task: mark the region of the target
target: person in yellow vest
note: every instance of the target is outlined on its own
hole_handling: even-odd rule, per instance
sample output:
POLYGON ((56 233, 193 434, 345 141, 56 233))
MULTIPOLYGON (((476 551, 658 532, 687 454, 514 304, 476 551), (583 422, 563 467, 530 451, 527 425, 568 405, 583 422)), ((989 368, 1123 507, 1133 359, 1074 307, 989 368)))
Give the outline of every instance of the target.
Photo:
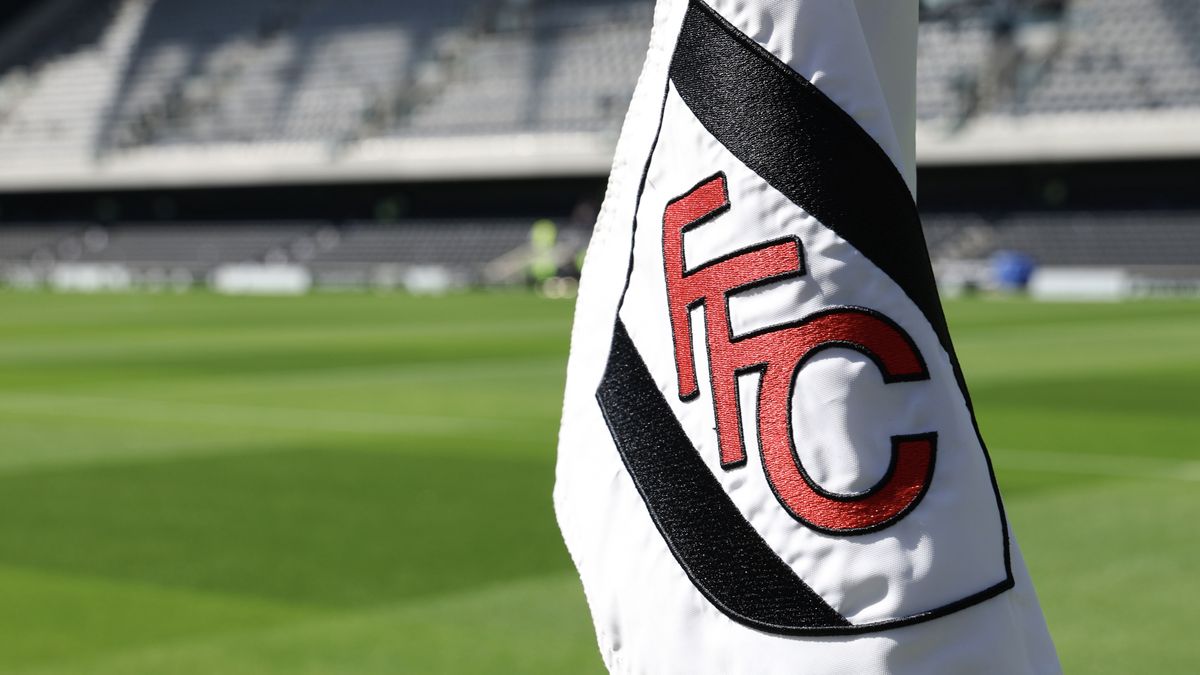
POLYGON ((531 254, 529 264, 529 279, 535 285, 540 286, 557 274, 557 264, 554 257, 554 250, 557 243, 558 227, 551 219, 539 219, 533 223, 530 229, 530 242, 531 254))

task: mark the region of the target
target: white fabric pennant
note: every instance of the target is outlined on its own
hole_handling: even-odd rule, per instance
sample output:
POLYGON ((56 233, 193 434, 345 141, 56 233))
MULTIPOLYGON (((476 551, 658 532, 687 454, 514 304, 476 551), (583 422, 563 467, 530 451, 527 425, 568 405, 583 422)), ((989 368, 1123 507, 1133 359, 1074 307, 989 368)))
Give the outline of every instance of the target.
POLYGON ((921 243, 910 194, 915 173, 911 141, 916 2, 783 0, 659 0, 647 61, 629 112, 581 284, 562 422, 555 504, 565 540, 583 580, 606 665, 619 673, 1054 673, 1059 666, 1020 556, 1010 533, 931 284, 927 257, 896 254, 921 243))

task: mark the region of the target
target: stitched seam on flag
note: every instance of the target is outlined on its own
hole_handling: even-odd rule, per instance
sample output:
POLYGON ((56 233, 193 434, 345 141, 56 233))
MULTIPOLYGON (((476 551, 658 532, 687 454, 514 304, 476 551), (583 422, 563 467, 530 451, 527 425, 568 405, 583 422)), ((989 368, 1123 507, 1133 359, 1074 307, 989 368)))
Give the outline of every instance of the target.
POLYGON ((620 313, 632 279, 636 237, 638 226, 638 214, 648 178, 651 164, 659 142, 665 118, 666 107, 669 96, 671 85, 669 66, 656 131, 644 166, 635 201, 631 230, 631 244, 625 282, 618 303, 616 313, 620 313))

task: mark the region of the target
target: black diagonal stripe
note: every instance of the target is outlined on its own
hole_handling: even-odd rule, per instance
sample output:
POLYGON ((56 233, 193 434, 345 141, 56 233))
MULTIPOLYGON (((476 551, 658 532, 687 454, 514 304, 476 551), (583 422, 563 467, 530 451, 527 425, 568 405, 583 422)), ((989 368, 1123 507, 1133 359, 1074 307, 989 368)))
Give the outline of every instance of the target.
POLYGON ((677 92, 696 117, 731 153, 782 194, 842 237, 896 282, 925 315, 948 354, 953 352, 915 204, 899 172, 874 140, 851 117, 813 85, 698 0, 693 0, 686 15, 669 73, 677 92))
POLYGON ((596 395, 618 450, 655 523, 674 555, 698 589, 723 612, 748 625, 780 633, 831 634, 845 632, 852 625, 806 585, 772 550, 740 513, 691 443, 654 380, 623 325, 618 318, 607 367, 596 395))

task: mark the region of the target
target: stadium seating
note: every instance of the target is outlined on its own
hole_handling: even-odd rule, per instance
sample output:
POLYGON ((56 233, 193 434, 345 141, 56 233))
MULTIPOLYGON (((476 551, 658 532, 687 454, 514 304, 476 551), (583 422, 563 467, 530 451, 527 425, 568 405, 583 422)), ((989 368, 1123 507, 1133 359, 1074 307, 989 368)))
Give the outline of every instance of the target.
POLYGON ((196 3, 185 0, 158 0, 153 7, 118 103, 109 140, 116 147, 161 143, 210 143, 291 140, 341 140, 356 130, 369 108, 398 95, 411 83, 417 61, 428 53, 437 34, 462 25, 468 2, 453 0, 434 4, 398 3, 358 0, 295 3, 261 0, 196 3))
MULTIPOLYGON (((564 134, 591 139, 601 155, 616 134, 645 52, 653 4, 651 0, 262 0, 66 0, 71 25, 14 58, 0 56, 0 181, 74 173, 84 181, 110 168, 138 168, 133 184, 156 172, 180 172, 228 149, 236 159, 270 156, 254 177, 302 164, 312 178, 344 157, 385 163, 418 146, 417 172, 426 157, 457 157, 480 139, 549 138, 540 148, 567 148, 564 134)), ((917 118, 928 127, 953 129, 996 120, 1063 120, 1164 110, 1200 113, 1200 4, 1195 0, 1022 0, 1011 4, 978 0, 932 0, 923 4, 918 60, 917 118)), ((332 275, 384 265, 439 264, 473 278, 490 262, 525 245, 529 221, 441 221, 373 223, 171 223, 0 225, 0 263, 27 264, 41 261, 120 262, 142 267, 169 266, 201 274, 220 262, 292 261, 332 275)), ((925 232, 935 259, 980 259, 1006 249, 1024 251, 1044 264, 1188 265, 1200 262, 1200 213, 928 214, 925 232)))
POLYGON ((199 223, 122 223, 106 226, 89 223, 45 225, 35 224, 0 224, 0 273, 6 267, 46 267, 55 263, 118 264, 140 273, 183 274, 199 281, 219 265, 243 263, 291 263, 306 266, 320 278, 336 280, 337 284, 368 285, 378 268, 440 267, 466 283, 479 280, 488 264, 527 245, 531 223, 527 220, 449 221, 403 221, 395 223, 331 223, 307 222, 259 223, 203 222, 199 223))
MULTIPOLYGON (((0 172, 25 161, 85 161, 139 146, 317 142, 336 149, 370 137, 427 137, 572 131, 610 133, 619 123, 645 51, 652 4, 649 0, 446 0, 436 3, 365 0, 208 0, 109 0, 81 5, 75 42, 52 41, 19 68, 9 67, 0 73, 0 172)), ((919 56, 918 117, 955 126, 975 117, 1200 107, 1200 58, 1194 37, 1200 30, 1200 13, 1194 0, 1077 0, 1065 3, 1017 3, 1016 7, 1053 5, 1061 11, 997 13, 993 2, 942 2, 923 16, 919 56)))
POLYGON ((40 51, 0 73, 0 173, 28 171, 32 168, 72 166, 92 160, 112 91, 135 42, 148 5, 140 0, 129 0, 122 3, 108 1, 88 3, 72 15, 70 30, 42 45, 40 51))
POLYGON ((33 224, 8 224, 0 227, 0 263, 33 262, 55 260, 58 255, 58 246, 72 237, 80 235, 86 228, 86 224, 57 224, 53 225, 33 224))
POLYGON ((1000 251, 1016 251, 1031 256, 1037 263, 1046 265, 1134 267, 1139 266, 1166 266, 1193 267, 1200 265, 1200 213, 1194 212, 1149 212, 1068 213, 1022 213, 988 216, 970 213, 944 214, 927 214, 924 219, 926 240, 934 260, 985 259, 1000 251))
POLYGON ((1090 0, 1071 4, 1065 18, 1065 36, 1061 50, 1051 62, 1035 86, 1031 87, 1025 100, 1017 103, 1016 111, 1024 113, 1050 113, 1200 106, 1200 54, 1196 42, 1200 29, 1200 5, 1187 0, 1090 0))
POLYGON ((310 225, 298 224, 281 225, 180 223, 168 225, 131 224, 93 230, 95 244, 81 248, 72 262, 121 262, 138 267, 160 266, 185 268, 195 272, 202 272, 220 263, 259 262, 266 260, 273 254, 286 260, 286 247, 314 228, 310 225))
MULTIPOLYGON (((0 265, 32 265, 56 262, 120 263, 135 269, 185 270, 198 279, 220 264, 251 262, 297 263, 308 267, 319 275, 366 280, 377 267, 440 266, 467 280, 480 280, 487 265, 527 246, 530 221, 514 220, 466 220, 330 223, 122 223, 105 227, 88 223, 44 225, 28 224, 0 224, 0 265)), ((1002 250, 1024 253, 1041 265, 1197 267, 1200 263, 1200 212, 1140 212, 1080 213, 1029 212, 1004 214, 936 213, 924 216, 925 237, 933 260, 985 259, 1002 250)), ((586 244, 586 233, 567 228, 559 236, 573 249, 586 244)))
POLYGON ((650 5, 643 3, 602 5, 574 2, 532 10, 524 22, 515 22, 515 27, 476 35, 462 47, 461 61, 453 65, 440 92, 415 109, 410 119, 402 120, 393 130, 397 135, 450 135, 552 131, 613 131, 619 124, 641 65, 650 23, 650 5))
POLYGON ((918 81, 918 114, 920 119, 958 122, 970 115, 1027 115, 1124 111, 1200 106, 1200 57, 1196 37, 1200 32, 1200 5, 1191 0, 1076 0, 1062 4, 1061 14, 1016 12, 1006 16, 987 3, 966 3, 964 10, 933 15, 921 24, 918 81))
POLYGON ((393 225, 358 223, 348 225, 338 230, 338 244, 316 252, 308 259, 314 266, 367 263, 430 264, 470 268, 487 262, 525 244, 529 236, 529 221, 503 221, 485 222, 453 221, 449 222, 409 222, 393 225))
POLYGON ((429 135, 566 128, 591 130, 613 125, 619 119, 641 61, 649 19, 648 4, 601 5, 601 11, 566 11, 553 5, 534 10, 501 7, 493 12, 491 29, 475 29, 466 20, 473 4, 460 0, 419 6, 361 0, 285 5, 269 0, 234 3, 237 11, 218 13, 185 0, 159 0, 154 6, 130 68, 108 138, 115 148, 152 144, 322 140, 340 144, 370 134, 429 135))
POLYGON ((971 19, 952 23, 947 21, 928 22, 922 26, 918 47, 919 68, 917 72, 917 113, 920 120, 962 120, 973 112, 976 105, 974 100, 979 74, 988 55, 989 37, 985 22, 979 16, 971 19))

